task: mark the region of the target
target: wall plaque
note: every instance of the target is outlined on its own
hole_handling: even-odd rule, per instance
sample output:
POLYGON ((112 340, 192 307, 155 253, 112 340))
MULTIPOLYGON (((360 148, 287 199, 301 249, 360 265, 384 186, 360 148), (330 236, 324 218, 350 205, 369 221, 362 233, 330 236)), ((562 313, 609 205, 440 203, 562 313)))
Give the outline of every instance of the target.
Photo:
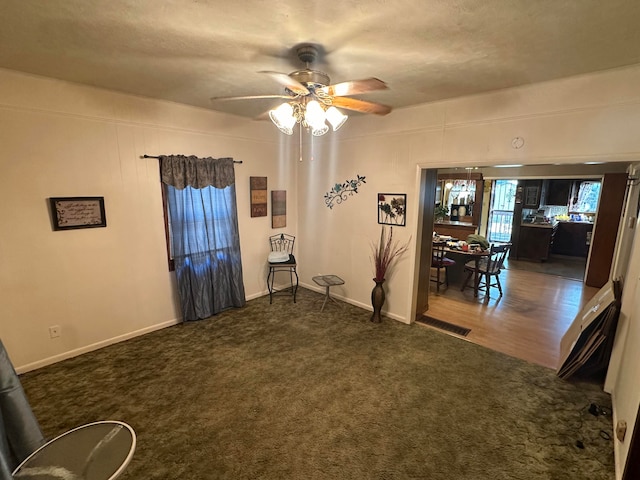
POLYGON ((250 191, 251 197, 250 201, 251 207, 251 217, 260 217, 267 216, 267 177, 252 177, 250 179, 250 191))
POLYGON ((286 190, 275 190, 271 192, 272 196, 272 228, 281 228, 286 226, 286 190))
POLYGON ((54 230, 61 230, 102 227, 106 227, 106 220, 104 204, 104 197, 50 197, 50 201, 52 216, 54 230))

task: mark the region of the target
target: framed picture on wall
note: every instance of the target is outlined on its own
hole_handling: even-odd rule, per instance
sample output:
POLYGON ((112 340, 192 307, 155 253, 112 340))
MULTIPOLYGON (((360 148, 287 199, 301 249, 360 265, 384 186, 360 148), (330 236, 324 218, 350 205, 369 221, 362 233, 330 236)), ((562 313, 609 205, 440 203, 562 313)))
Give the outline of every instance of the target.
POLYGON ((50 203, 54 230, 63 230, 102 227, 106 227, 106 220, 104 202, 104 197, 50 197, 50 203))
POLYGON ((377 200, 378 223, 381 224, 396 226, 406 226, 406 194, 396 193, 378 193, 377 200))
POLYGON ((251 217, 260 217, 267 216, 267 177, 252 177, 250 179, 250 195, 251 217))
POLYGON ((272 196, 272 228, 281 228, 286 227, 286 190, 274 190, 271 192, 272 196))

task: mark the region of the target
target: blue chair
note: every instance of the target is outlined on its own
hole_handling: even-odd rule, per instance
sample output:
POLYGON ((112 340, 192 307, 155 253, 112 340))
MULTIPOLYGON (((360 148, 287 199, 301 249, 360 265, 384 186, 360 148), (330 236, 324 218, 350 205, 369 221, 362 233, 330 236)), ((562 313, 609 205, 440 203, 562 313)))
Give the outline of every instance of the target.
POLYGON ((10 480, 14 469, 33 452, 46 443, 44 436, 30 406, 18 376, 1 341, 0 342, 0 479, 5 480, 10 480))

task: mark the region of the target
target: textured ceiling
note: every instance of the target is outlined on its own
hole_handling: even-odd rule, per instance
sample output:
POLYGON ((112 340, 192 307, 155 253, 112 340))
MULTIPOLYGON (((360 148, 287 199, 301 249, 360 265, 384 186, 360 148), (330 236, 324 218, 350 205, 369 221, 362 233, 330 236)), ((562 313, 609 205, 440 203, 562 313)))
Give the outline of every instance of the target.
POLYGON ((37 74, 154 98, 158 98, 251 117, 258 116, 273 105, 265 100, 237 101, 211 104, 210 97, 283 93, 282 87, 258 71, 267 70, 288 73, 303 67, 291 52, 292 47, 305 41, 321 45, 325 53, 322 63, 313 67, 329 74, 333 83, 377 76, 389 84, 389 90, 361 95, 357 98, 384 103, 395 108, 640 63, 640 0, 329 0, 325 2, 269 0, 210 1, 206 0, 3 0, 1 6, 0 67, 37 74))

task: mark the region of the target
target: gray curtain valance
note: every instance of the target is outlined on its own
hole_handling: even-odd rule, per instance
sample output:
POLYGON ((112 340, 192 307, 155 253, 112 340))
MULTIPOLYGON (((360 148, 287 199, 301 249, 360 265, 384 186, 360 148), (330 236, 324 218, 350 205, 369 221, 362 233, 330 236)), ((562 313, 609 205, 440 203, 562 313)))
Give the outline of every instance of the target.
POLYGON ((160 161, 161 181, 178 189, 183 189, 187 186, 199 189, 211 186, 219 189, 223 189, 235 183, 235 176, 233 162, 233 158, 225 158, 215 159, 210 157, 204 158, 199 158, 195 156, 174 155, 166 156, 159 156, 160 161))

